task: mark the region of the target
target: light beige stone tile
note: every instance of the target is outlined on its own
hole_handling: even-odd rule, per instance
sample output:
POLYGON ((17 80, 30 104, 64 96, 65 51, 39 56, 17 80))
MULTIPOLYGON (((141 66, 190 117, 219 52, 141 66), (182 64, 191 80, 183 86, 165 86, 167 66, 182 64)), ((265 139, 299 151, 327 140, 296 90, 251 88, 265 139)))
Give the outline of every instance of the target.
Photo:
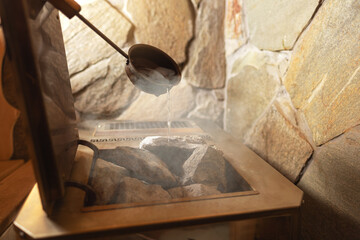
MULTIPOLYGON (((63 33, 70 76, 83 70, 93 64, 108 57, 116 52, 114 49, 76 17, 73 17, 69 22, 63 33)), ((86 4, 82 4, 81 14, 86 18, 116 44, 121 47, 123 47, 127 39, 130 30, 132 26, 119 12, 112 7, 104 0, 99 0, 86 4)))
POLYGON ((179 85, 173 87, 170 92, 170 101, 168 102, 168 95, 164 94, 158 97, 154 95, 141 92, 140 96, 133 103, 118 119, 123 120, 163 120, 167 121, 169 112, 168 107, 168 103, 170 104, 170 119, 176 119, 181 118, 187 115, 195 106, 195 95, 191 86, 189 86, 183 79, 179 85))
POLYGON ((183 63, 186 59, 186 47, 193 34, 193 15, 192 11, 193 7, 190 1, 184 0, 168 0, 164 1, 160 0, 154 0, 150 1, 146 0, 128 0, 127 7, 127 11, 131 16, 132 21, 135 26, 135 40, 139 43, 143 43, 152 45, 161 49, 171 56, 178 63, 183 63))
POLYGON ((300 40, 296 47, 284 82, 285 86, 291 97, 295 107, 301 109, 304 113, 305 117, 312 132, 315 144, 320 145, 326 142, 342 133, 347 129, 360 123, 360 40, 360 33, 357 29, 360 24, 360 10, 359 1, 325 1, 308 29, 300 40))
POLYGON ((291 49, 299 35, 310 19, 314 12, 318 4, 319 0, 292 0, 291 2, 284 0, 243 0, 243 1, 247 23, 249 28, 250 42, 261 49, 272 50, 282 50, 291 49))
MULTIPOLYGON (((140 92, 131 82, 128 78, 125 72, 125 59, 119 54, 115 53, 108 59, 103 61, 104 63, 95 64, 71 78, 71 83, 77 83, 73 85, 78 92, 75 95, 75 108, 83 114, 91 115, 91 117, 116 117, 122 112, 138 97, 140 92), (104 69, 93 72, 100 67, 104 69), (82 87, 81 90, 78 88, 82 87)), ((85 119, 88 116, 82 115, 85 119)))
POLYGON ((293 126, 280 112, 278 107, 274 103, 267 111, 257 122, 246 138, 245 143, 247 145, 266 161, 268 162, 276 169, 291 181, 295 182, 306 162, 312 154, 313 149, 296 127, 293 126))
POLYGON ((244 30, 243 13, 242 0, 227 0, 226 12, 225 31, 225 38, 226 56, 232 53, 240 47, 246 42, 246 35, 244 30))
POLYGON ((190 84, 196 87, 206 88, 211 89, 224 87, 225 83, 226 69, 224 39, 224 25, 225 5, 225 1, 202 1, 200 5, 196 19, 195 39, 191 44, 189 51, 189 61, 184 74, 190 84))
POLYGON ((231 73, 234 75, 228 80, 227 87, 227 92, 225 116, 225 129, 236 137, 242 139, 250 129, 256 120, 264 111, 276 95, 280 86, 280 80, 277 71, 277 56, 272 56, 264 52, 257 50, 253 50, 248 52, 245 56, 235 61, 231 73))

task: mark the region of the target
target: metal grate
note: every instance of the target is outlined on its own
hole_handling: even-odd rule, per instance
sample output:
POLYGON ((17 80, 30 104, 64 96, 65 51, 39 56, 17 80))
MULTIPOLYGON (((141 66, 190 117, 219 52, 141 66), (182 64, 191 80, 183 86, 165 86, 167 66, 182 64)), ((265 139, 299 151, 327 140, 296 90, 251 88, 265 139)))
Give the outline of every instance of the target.
MULTIPOLYGON (((110 123, 106 123, 104 127, 104 130, 112 130, 133 129, 141 129, 168 128, 168 122, 164 121, 149 121, 145 122, 122 122, 110 123)), ((185 121, 172 121, 171 124, 171 128, 186 128, 193 127, 189 122, 185 121)))

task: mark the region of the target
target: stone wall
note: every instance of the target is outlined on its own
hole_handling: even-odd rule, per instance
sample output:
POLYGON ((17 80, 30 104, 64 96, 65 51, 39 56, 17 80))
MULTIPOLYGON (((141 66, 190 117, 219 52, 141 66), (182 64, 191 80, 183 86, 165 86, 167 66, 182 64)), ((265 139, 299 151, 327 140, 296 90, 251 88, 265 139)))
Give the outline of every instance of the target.
MULTIPOLYGON (((277 0, 165 0, 96 0, 82 4, 82 14, 126 51, 132 44, 147 43, 162 49, 175 59, 182 69, 182 82, 170 91, 172 119, 192 117, 212 120, 243 142, 305 192, 305 199, 302 210, 302 239, 360 239, 360 217, 358 203, 360 196, 360 126, 360 30, 360 4, 358 0, 295 0, 291 1, 277 0)), ((168 95, 157 97, 139 91, 129 82, 124 71, 125 59, 77 19, 67 20, 62 18, 62 23, 75 106, 82 119, 166 120, 168 116, 168 95)))
POLYGON ((302 239, 360 239, 360 213, 359 209, 360 189, 360 71, 360 30, 360 2, 355 0, 344 1, 336 0, 319 1, 315 0, 278 1, 262 0, 227 0, 225 40, 226 44, 227 72, 224 125, 226 130, 245 143, 264 159, 303 190, 305 194, 302 210, 301 233, 302 239))
MULTIPOLYGON (((224 102, 224 89, 226 77, 226 66, 224 36, 225 1, 175 0, 162 1, 158 0, 94 0, 92 1, 79 1, 82 7, 81 14, 87 18, 120 47, 126 51, 132 45, 138 43, 144 43, 152 45, 161 49, 167 53, 178 63, 182 70, 182 78, 181 83, 170 90, 170 99, 171 119, 185 118, 189 117, 210 119, 219 125, 223 126, 224 102)), ((87 119, 154 120, 168 120, 168 96, 165 94, 159 97, 144 93, 135 88, 128 79, 124 70, 126 60, 79 20, 75 18, 69 20, 62 16, 61 19, 72 87, 75 100, 75 107, 82 120, 87 119)))

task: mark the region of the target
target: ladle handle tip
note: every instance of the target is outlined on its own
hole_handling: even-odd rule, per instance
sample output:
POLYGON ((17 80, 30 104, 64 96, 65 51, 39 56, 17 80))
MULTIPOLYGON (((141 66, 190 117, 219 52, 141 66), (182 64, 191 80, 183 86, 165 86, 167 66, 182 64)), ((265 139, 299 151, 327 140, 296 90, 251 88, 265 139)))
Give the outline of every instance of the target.
POLYGON ((78 3, 73 0, 48 0, 53 6, 59 10, 66 16, 70 19, 74 16, 81 11, 81 7, 78 3))
POLYGON ((83 22, 95 32, 117 51, 127 59, 129 59, 128 55, 113 42, 105 35, 92 24, 84 17, 80 14, 81 8, 81 7, 78 3, 73 0, 48 0, 53 6, 59 10, 66 16, 70 19, 75 15, 83 22))

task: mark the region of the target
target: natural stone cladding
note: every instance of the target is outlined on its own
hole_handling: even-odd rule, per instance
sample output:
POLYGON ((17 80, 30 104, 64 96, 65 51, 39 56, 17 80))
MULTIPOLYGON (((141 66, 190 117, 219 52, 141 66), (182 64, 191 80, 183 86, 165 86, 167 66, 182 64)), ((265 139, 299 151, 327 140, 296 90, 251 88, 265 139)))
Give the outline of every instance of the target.
POLYGON ((130 82, 125 72, 126 59, 124 58, 79 20, 75 17, 70 20, 61 15, 61 20, 70 73, 72 90, 75 101, 75 107, 81 119, 90 119, 153 120, 167 120, 170 107, 172 119, 188 117, 206 119, 216 122, 219 126, 223 125, 223 112, 224 99, 223 95, 226 69, 224 50, 223 22, 225 13, 224 7, 225 3, 217 0, 215 5, 210 1, 190 0, 149 1, 141 0, 96 0, 82 4, 81 14, 85 17, 121 48, 126 52, 130 46, 140 43, 150 44, 161 49, 171 56, 182 68, 189 69, 182 72, 182 79, 179 85, 171 89, 170 96, 164 95, 157 97, 142 93, 130 82), (204 90, 197 87, 209 88, 204 90), (213 18, 207 17, 217 15, 213 18))
POLYGON ((314 12, 318 4, 319 0, 292 0, 290 4, 289 1, 281 0, 274 1, 272 0, 244 0, 245 14, 249 29, 250 42, 260 49, 271 50, 288 50, 292 48, 299 35, 307 24, 314 12))
POLYGON ((249 130, 255 121, 265 110, 276 95, 280 86, 280 73, 278 69, 279 62, 283 62, 286 61, 286 54, 277 54, 261 51, 255 48, 249 48, 246 53, 234 62, 231 69, 231 76, 228 80, 227 87, 226 115, 225 122, 226 130, 233 133, 237 138, 242 139, 249 130))
POLYGON ((300 173, 306 162, 312 154, 313 150, 311 146, 297 129, 288 121, 284 117, 280 112, 278 107, 274 103, 268 110, 257 122, 246 138, 245 143, 247 145, 289 179, 294 182, 298 179, 300 173))
POLYGON ((189 53, 190 55, 189 62, 185 70, 184 76, 186 77, 187 82, 196 87, 212 89, 217 88, 223 88, 225 84, 226 67, 224 39, 224 25, 225 5, 225 1, 202 1, 199 8, 196 20, 195 37, 190 46, 189 53))
MULTIPOLYGON (((305 195, 302 210, 301 239, 358 239, 360 222, 357 199, 359 199, 359 163, 360 85, 360 21, 360 2, 356 0, 342 1, 329 0, 321 1, 289 1, 244 0, 242 8, 249 43, 234 50, 234 45, 225 46, 231 50, 227 56, 227 78, 225 104, 225 129, 235 137, 244 142, 266 161, 303 190, 305 195), (286 61, 274 61, 277 52, 281 54, 283 49, 289 49, 286 61), (271 68, 279 69, 273 74, 268 74, 271 68), (274 76, 279 82, 274 81, 274 76)), ((240 2, 233 0, 227 2, 240 2)))
POLYGON ((126 10, 131 15, 131 19, 135 27, 134 34, 136 42, 148 44, 152 45, 161 49, 170 55, 176 62, 181 63, 186 61, 186 53, 185 49, 189 41, 193 35, 193 26, 192 5, 187 0, 150 0, 128 0, 126 10))
POLYGON ((292 99, 295 107, 304 112, 305 116, 313 135, 314 141, 318 146, 341 134, 347 129, 360 123, 360 31, 354 31, 360 24, 360 13, 358 1, 325 1, 325 2, 295 48, 284 84, 292 99))
POLYGON ((316 151, 308 168, 298 185, 305 193, 305 202, 302 212, 302 220, 301 225, 305 227, 302 230, 303 239, 358 239, 360 230, 360 217, 359 213, 360 185, 359 177, 360 167, 359 157, 360 153, 360 126, 351 129, 339 137, 323 145, 316 151), (311 231, 315 226, 317 227, 317 231, 311 231))

